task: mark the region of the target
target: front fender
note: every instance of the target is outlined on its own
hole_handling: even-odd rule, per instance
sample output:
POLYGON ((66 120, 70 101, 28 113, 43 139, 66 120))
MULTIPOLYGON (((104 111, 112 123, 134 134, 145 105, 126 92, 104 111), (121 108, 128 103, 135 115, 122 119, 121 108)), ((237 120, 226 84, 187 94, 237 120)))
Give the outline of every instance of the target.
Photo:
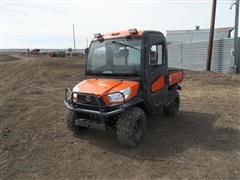
POLYGON ((140 97, 136 97, 134 98, 129 101, 124 103, 123 107, 126 111, 128 108, 134 107, 132 106, 137 106, 141 108, 145 111, 150 112, 149 108, 148 107, 145 103, 143 99, 140 97))

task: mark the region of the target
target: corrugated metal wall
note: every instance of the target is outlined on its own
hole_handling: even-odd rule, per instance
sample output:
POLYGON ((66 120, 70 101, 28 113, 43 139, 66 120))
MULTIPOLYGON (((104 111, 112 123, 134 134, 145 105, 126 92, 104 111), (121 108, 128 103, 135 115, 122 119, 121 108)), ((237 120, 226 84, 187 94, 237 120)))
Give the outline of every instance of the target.
MULTIPOLYGON (((170 31, 166 32, 168 33, 166 37, 167 41, 170 42, 176 43, 185 42, 190 42, 203 41, 207 41, 209 38, 209 30, 189 30, 184 32, 178 31, 174 32, 170 31)), ((214 34, 214 39, 221 39, 228 38, 229 36, 229 32, 231 28, 230 28, 225 31, 215 31, 214 34)))
MULTIPOLYGON (((200 42, 196 42, 177 44, 172 44, 168 45, 168 49, 169 65, 171 67, 181 67, 184 69, 195 70, 199 71, 207 69, 206 68, 207 53, 208 47, 208 41, 202 41, 200 42)), ((214 40, 212 56, 211 70, 215 72, 227 73, 230 65, 234 65, 234 58, 231 54, 231 51, 234 47, 234 42, 233 38, 227 38, 229 39, 214 40)), ((240 41, 238 41, 239 43, 240 45, 240 41)))

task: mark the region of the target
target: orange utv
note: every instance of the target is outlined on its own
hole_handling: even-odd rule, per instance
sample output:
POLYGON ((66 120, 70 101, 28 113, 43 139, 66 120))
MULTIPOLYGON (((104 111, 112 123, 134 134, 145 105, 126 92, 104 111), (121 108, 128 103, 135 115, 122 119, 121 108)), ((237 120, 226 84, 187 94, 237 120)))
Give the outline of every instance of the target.
POLYGON ((168 68, 168 56, 166 40, 163 34, 157 31, 139 31, 136 29, 130 29, 129 31, 125 31, 102 34, 95 34, 87 53, 85 68, 85 79, 76 85, 72 90, 66 88, 64 102, 68 110, 66 124, 71 131, 76 132, 82 129, 93 128, 103 130, 110 128, 115 128, 119 142, 125 145, 133 147, 140 143, 146 128, 147 123, 146 114, 151 114, 155 112, 164 112, 169 116, 175 115, 179 111, 180 101, 178 90, 182 90, 179 84, 183 79, 183 71, 173 68, 168 68))

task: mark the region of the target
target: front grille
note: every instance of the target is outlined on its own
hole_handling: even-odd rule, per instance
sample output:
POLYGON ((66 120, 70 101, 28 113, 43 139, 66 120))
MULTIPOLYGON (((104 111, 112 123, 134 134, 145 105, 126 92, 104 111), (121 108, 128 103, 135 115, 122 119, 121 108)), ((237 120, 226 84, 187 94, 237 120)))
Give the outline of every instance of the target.
POLYGON ((84 94, 80 94, 80 92, 77 96, 77 102, 73 103, 74 107, 84 109, 92 110, 96 111, 100 111, 100 109, 104 110, 104 104, 101 99, 98 99, 98 97, 94 95, 84 94), (101 105, 101 107, 98 106, 101 105))
POLYGON ((95 96, 89 95, 84 95, 80 94, 78 95, 78 99, 77 103, 88 105, 90 105, 97 106, 98 104, 95 96))

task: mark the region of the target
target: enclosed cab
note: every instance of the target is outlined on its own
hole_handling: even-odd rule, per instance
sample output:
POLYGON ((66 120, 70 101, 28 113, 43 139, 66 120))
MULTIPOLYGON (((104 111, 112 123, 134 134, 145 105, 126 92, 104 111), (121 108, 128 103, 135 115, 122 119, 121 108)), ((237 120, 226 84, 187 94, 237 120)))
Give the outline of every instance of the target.
POLYGON ((66 123, 70 130, 77 132, 81 129, 95 128, 105 130, 109 127, 116 128, 118 140, 123 144, 133 147, 137 145, 141 140, 146 129, 147 120, 146 113, 163 112, 170 116, 175 114, 179 111, 180 99, 178 91, 182 89, 179 84, 183 79, 183 71, 173 68, 168 68, 168 57, 166 40, 163 34, 157 31, 139 31, 135 28, 128 31, 124 31, 102 34, 95 34, 90 46, 88 50, 85 67, 85 80, 79 82, 71 91, 68 87, 65 92, 65 98, 64 103, 68 109, 68 113, 66 123))

